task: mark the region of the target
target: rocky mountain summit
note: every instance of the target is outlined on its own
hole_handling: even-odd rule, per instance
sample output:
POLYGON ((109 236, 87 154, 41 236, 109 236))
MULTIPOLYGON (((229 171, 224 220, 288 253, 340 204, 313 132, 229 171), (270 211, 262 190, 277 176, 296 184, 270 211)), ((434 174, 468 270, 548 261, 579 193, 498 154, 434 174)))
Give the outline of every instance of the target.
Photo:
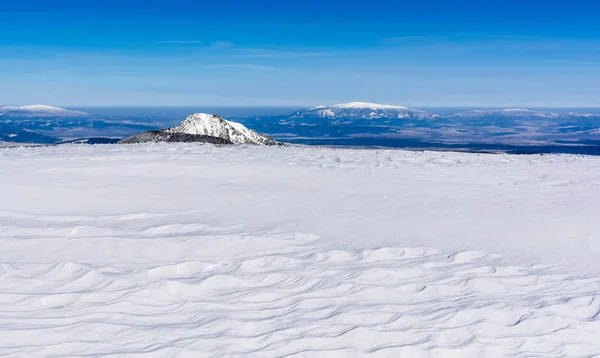
POLYGON ((227 120, 215 114, 197 113, 186 118, 180 125, 165 129, 145 132, 123 139, 119 143, 124 144, 154 142, 202 142, 216 144, 235 144, 262 145, 266 146, 280 144, 267 136, 252 130, 239 123, 227 120))

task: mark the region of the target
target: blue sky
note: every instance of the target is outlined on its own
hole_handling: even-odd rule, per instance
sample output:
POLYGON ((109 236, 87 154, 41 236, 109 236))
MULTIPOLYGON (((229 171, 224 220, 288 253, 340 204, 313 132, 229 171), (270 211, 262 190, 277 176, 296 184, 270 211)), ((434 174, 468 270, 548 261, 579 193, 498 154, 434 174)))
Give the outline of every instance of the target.
POLYGON ((589 107, 600 106, 600 1, 459 1, 313 1, 244 1, 222 0, 202 1, 172 0, 120 1, 0 0, 0 104, 26 104, 37 103, 71 106, 125 105, 158 106, 289 105, 293 106, 327 104, 351 101, 367 101, 420 107, 439 106, 470 106, 589 107))

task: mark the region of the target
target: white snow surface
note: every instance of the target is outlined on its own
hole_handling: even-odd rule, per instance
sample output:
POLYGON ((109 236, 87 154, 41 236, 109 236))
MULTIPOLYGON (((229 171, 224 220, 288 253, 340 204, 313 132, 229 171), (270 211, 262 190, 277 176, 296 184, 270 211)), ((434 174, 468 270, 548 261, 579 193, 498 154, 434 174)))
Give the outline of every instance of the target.
POLYGON ((6 115, 26 117, 85 117, 90 116, 87 112, 77 111, 68 110, 63 108, 45 105, 28 105, 26 106, 8 106, 0 107, 0 115, 6 115))
POLYGON ((227 139, 236 144, 248 144, 263 145, 267 143, 275 143, 271 138, 249 129, 240 123, 226 120, 217 115, 204 113, 197 113, 187 117, 180 125, 166 130, 167 132, 176 133, 181 133, 205 135, 227 139))
POLYGON ((0 149, 0 355, 69 357, 86 356, 216 357, 233 356, 285 357, 434 357, 588 357, 600 355, 600 229, 600 158, 564 155, 524 156, 292 147, 224 146, 165 143, 140 145, 66 146, 0 149))

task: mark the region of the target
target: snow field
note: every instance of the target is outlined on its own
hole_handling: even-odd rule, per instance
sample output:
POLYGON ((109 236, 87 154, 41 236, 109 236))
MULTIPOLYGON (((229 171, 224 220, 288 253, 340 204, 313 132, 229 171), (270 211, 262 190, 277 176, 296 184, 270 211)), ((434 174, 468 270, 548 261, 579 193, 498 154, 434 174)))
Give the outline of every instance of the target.
POLYGON ((36 148, 8 148, 0 150, 0 354, 8 356, 154 356, 159 357, 286 356, 465 357, 600 356, 600 265, 596 260, 599 249, 598 201, 600 197, 600 158, 569 156, 517 156, 371 150, 337 150, 322 148, 262 148, 180 144, 69 146, 36 148))

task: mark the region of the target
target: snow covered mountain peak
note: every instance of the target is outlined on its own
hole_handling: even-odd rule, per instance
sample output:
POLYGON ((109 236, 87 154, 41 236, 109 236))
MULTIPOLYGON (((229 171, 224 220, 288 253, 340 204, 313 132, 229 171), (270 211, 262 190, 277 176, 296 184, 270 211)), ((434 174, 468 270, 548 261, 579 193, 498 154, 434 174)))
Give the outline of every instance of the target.
POLYGON ((179 126, 172 128, 172 131, 176 131, 183 132, 190 134, 209 134, 206 132, 214 132, 219 129, 224 127, 223 123, 226 121, 224 119, 216 115, 204 113, 198 113, 188 116, 179 126))
POLYGON ((503 109, 504 112, 528 112, 530 113, 535 111, 533 111, 528 109, 516 108, 506 108, 508 109, 503 109))
POLYGON ((405 110, 410 109, 402 106, 388 105, 380 104, 364 102, 349 102, 347 103, 339 104, 331 106, 332 108, 351 109, 401 109, 405 110))
POLYGON ((8 106, 0 107, 0 115, 7 117, 23 117, 27 118, 38 117, 89 117, 90 114, 80 111, 75 111, 53 106, 43 105, 35 104, 37 105, 17 106, 8 106))
POLYGON ((168 133, 180 133, 198 135, 203 135, 225 139, 235 144, 271 145, 278 144, 275 140, 250 129, 239 123, 227 120, 215 114, 199 113, 188 116, 180 125, 164 130, 168 133))
POLYGON ((18 107, 16 107, 22 110, 38 111, 57 112, 62 112, 67 110, 59 107, 52 106, 46 105, 36 104, 34 105, 30 105, 18 107))

